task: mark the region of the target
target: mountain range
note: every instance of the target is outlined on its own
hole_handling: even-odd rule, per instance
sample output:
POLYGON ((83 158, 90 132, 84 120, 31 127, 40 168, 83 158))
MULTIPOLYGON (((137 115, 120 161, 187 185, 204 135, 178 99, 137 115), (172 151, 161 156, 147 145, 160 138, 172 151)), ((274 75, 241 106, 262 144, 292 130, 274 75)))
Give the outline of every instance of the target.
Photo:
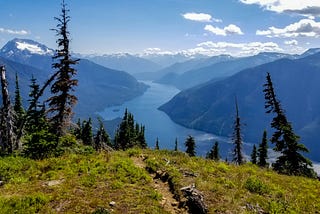
MULTIPOLYGON (((76 94, 78 98, 78 103, 75 109, 78 117, 88 117, 88 115, 93 115, 96 111, 101 111, 108 106, 113 105, 118 105, 137 96, 142 94, 147 88, 147 86, 139 82, 132 76, 124 71, 120 71, 104 67, 86 59, 81 59, 75 67, 77 71, 78 87, 77 85, 76 94)), ((53 72, 51 67, 52 61, 53 50, 40 43, 31 40, 21 39, 13 39, 6 44, 0 51, 1 63, 7 66, 7 74, 11 91, 13 86, 15 73, 19 75, 21 92, 24 99, 25 104, 29 90, 28 86, 32 75, 36 77, 40 86, 53 72)))
POLYGON ((301 137, 302 143, 306 144, 311 152, 309 156, 314 160, 320 161, 318 145, 318 132, 320 128, 320 64, 320 53, 316 51, 314 55, 304 54, 305 58, 291 59, 281 59, 258 66, 246 69, 222 80, 212 80, 201 85, 182 91, 167 103, 161 106, 160 109, 168 114, 172 120, 184 126, 214 133, 219 135, 228 136, 232 135, 232 130, 235 114, 235 97, 237 97, 241 118, 243 122, 243 136, 245 141, 256 144, 260 143, 263 130, 267 129, 271 138, 270 123, 272 119, 272 115, 266 115, 264 107, 264 102, 263 85, 265 81, 266 72, 270 72, 275 88, 276 94, 295 130, 301 137))

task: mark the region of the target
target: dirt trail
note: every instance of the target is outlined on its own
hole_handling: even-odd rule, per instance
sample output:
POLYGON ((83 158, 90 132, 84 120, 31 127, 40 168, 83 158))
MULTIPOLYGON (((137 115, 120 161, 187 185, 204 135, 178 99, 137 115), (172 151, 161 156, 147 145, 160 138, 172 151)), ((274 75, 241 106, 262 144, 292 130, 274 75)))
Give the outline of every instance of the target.
MULTIPOLYGON (((157 174, 151 174, 149 175, 153 178, 152 185, 156 191, 158 191, 162 196, 162 201, 160 202, 164 209, 168 212, 175 214, 185 214, 189 213, 184 209, 181 209, 177 206, 179 206, 179 201, 176 200, 171 192, 169 187, 168 182, 164 182, 160 179, 159 178, 155 178, 157 174)), ((142 157, 132 157, 132 159, 134 163, 137 167, 145 169, 146 165, 142 157)))

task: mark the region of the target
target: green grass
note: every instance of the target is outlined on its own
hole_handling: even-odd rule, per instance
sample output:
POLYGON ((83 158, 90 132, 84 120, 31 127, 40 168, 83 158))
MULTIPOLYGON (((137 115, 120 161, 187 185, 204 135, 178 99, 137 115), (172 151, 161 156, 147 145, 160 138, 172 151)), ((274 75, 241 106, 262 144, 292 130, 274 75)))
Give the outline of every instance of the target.
POLYGON ((0 158, 0 178, 5 184, 0 187, 0 213, 166 213, 161 206, 162 195, 154 189, 149 172, 160 172, 167 181, 176 198, 182 198, 180 188, 194 183, 199 190, 204 194, 205 201, 208 205, 210 213, 256 213, 259 208, 267 213, 317 213, 320 209, 320 182, 316 180, 300 177, 280 175, 268 169, 262 169, 251 164, 240 166, 207 160, 198 157, 190 158, 184 153, 161 150, 157 151, 132 149, 125 152, 74 154, 67 154, 57 158, 53 158, 37 161, 20 157, 6 157, 0 158), (132 157, 144 157, 148 171, 134 165, 132 157), (113 208, 108 205, 111 201, 117 202, 113 208), (57 181, 56 185, 48 185, 53 181, 57 181))

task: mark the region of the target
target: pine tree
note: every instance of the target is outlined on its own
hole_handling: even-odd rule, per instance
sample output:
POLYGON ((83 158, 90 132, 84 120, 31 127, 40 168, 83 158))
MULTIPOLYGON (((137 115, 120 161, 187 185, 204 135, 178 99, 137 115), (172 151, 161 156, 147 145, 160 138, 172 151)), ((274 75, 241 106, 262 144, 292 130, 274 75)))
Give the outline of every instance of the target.
POLYGON ((155 150, 159 150, 160 149, 159 146, 159 140, 157 136, 155 147, 155 150))
POLYGON ((118 149, 125 150, 129 148, 136 147, 143 148, 147 148, 147 144, 145 138, 145 127, 142 125, 137 124, 134 120, 134 116, 126 109, 121 123, 116 131, 115 137, 114 139, 115 149, 118 149))
POLYGON ((207 159, 211 159, 217 161, 220 159, 219 148, 219 144, 216 140, 215 143, 210 151, 207 155, 206 157, 207 159))
POLYGON ((84 145, 87 145, 92 146, 93 144, 93 139, 92 126, 92 122, 90 117, 88 121, 84 120, 82 124, 82 136, 81 138, 84 145))
POLYGON ((185 143, 186 149, 186 153, 191 157, 195 156, 196 155, 195 148, 196 147, 194 138, 193 137, 189 135, 186 140, 185 143))
POLYGON ((267 137, 267 133, 266 129, 263 133, 262 141, 260 145, 259 143, 258 154, 258 163, 257 163, 260 167, 264 167, 268 166, 268 164, 266 160, 267 160, 268 156, 268 144, 267 137))
POLYGON ((15 92, 14 107, 13 107, 15 114, 15 133, 18 134, 18 130, 21 125, 23 118, 24 120, 25 111, 22 104, 22 99, 20 93, 19 82, 17 73, 16 72, 15 79, 15 92))
POLYGON ((109 147, 110 148, 112 147, 109 136, 107 132, 104 127, 104 125, 101 119, 99 118, 98 117, 99 127, 99 128, 95 136, 94 137, 94 147, 96 151, 105 150, 109 147))
POLYGON ((62 9, 60 17, 55 17, 58 23, 57 25, 57 29, 52 29, 56 32, 58 48, 53 58, 56 62, 51 66, 59 71, 54 82, 51 87, 51 93, 54 95, 48 99, 49 103, 49 110, 48 110, 51 114, 51 120, 53 131, 59 136, 64 135, 69 124, 73 113, 72 110, 73 106, 77 103, 77 99, 75 95, 70 93, 74 91, 74 87, 77 86, 78 81, 72 78, 76 75, 76 70, 71 66, 77 64, 78 60, 71 59, 69 47, 70 40, 69 39, 68 24, 70 20, 70 16, 67 15, 69 11, 66 7, 64 0, 63 0, 62 5, 62 9))
POLYGON ((275 131, 271 138, 271 142, 275 145, 274 150, 281 153, 281 154, 273 165, 274 170, 280 173, 291 175, 302 175, 310 177, 315 177, 315 173, 312 168, 312 162, 308 159, 303 156, 300 152, 308 152, 308 149, 302 144, 298 143, 299 137, 294 132, 290 122, 289 123, 282 108, 280 102, 276 97, 273 85, 270 74, 267 72, 266 80, 268 81, 264 84, 265 102, 266 113, 271 113, 276 114, 271 123, 271 126, 275 131))
POLYGON ((174 151, 178 151, 178 139, 176 137, 175 142, 175 146, 174 151))
POLYGON ((253 149, 251 155, 251 163, 253 164, 257 164, 257 160, 258 154, 257 153, 257 149, 254 143, 253 149))
POLYGON ((234 123, 234 127, 233 138, 232 138, 234 146, 233 157, 233 162, 234 162, 239 165, 243 164, 244 162, 244 158, 242 154, 242 143, 241 128, 241 124, 240 119, 238 106, 237 99, 236 100, 236 118, 234 123))
POLYGON ((42 159, 53 155, 57 146, 56 136, 50 132, 50 128, 45 116, 45 106, 40 104, 38 101, 37 96, 39 92, 39 86, 36 82, 36 79, 32 76, 30 87, 29 100, 29 105, 32 106, 27 113, 26 118, 26 123, 27 125, 25 129, 26 132, 24 137, 25 139, 24 149, 23 152, 25 156, 36 159, 42 159))

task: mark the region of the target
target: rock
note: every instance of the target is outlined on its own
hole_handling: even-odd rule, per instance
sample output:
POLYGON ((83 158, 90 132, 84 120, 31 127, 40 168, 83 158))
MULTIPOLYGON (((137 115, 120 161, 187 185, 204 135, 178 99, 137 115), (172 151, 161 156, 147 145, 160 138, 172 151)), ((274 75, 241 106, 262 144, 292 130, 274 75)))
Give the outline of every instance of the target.
POLYGON ((62 179, 58 180, 54 180, 45 182, 45 185, 48 186, 55 186, 60 184, 65 181, 63 180, 65 179, 62 179))
POLYGON ((112 201, 108 204, 112 207, 114 207, 116 204, 116 202, 112 201))
POLYGON ((187 198, 187 202, 186 205, 188 206, 190 213, 205 214, 209 213, 208 212, 208 209, 206 204, 205 204, 203 195, 200 191, 196 189, 194 183, 193 185, 187 186, 180 189, 183 193, 186 198, 187 198))
POLYGON ((0 181, 0 186, 3 186, 4 185, 4 181, 0 181))

